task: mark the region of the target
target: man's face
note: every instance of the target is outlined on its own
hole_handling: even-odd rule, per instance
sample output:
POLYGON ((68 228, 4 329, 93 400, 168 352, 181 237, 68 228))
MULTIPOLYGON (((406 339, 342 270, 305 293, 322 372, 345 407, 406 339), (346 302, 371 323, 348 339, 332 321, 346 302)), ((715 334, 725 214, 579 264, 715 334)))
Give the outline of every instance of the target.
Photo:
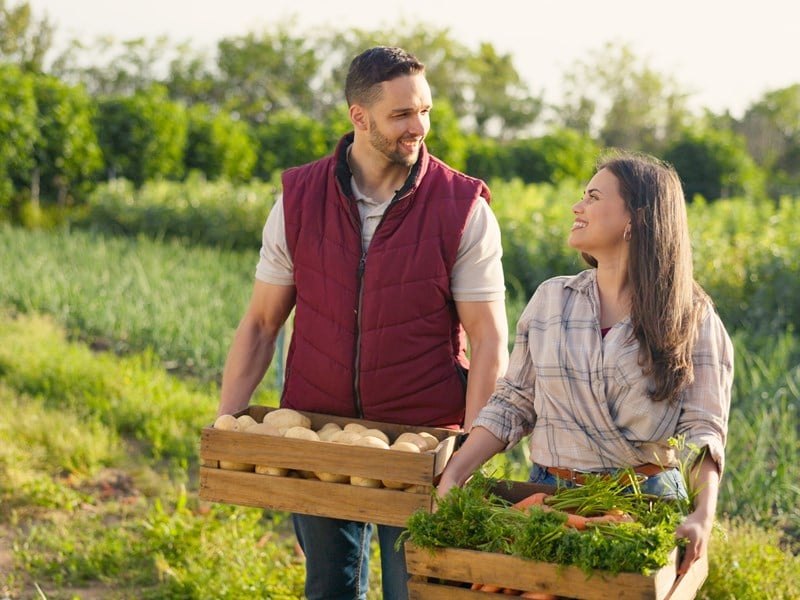
POLYGON ((430 129, 430 112, 432 104, 430 88, 423 74, 403 76, 382 83, 381 99, 367 109, 369 127, 368 132, 370 145, 392 163, 409 167, 417 162, 421 144, 430 129))

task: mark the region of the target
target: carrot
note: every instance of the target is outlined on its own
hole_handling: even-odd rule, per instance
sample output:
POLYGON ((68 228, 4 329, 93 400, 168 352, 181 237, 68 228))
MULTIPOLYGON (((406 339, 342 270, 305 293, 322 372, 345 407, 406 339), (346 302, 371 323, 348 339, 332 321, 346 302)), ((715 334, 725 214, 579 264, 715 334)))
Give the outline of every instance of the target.
POLYGON ((509 588, 503 588, 502 590, 502 594, 507 595, 518 596, 522 593, 520 590, 509 588))
POLYGON ((550 508, 545 506, 545 499, 551 495, 544 492, 538 492, 533 494, 532 494, 512 505, 512 508, 520 510, 534 506, 540 506, 544 508, 550 508))
POLYGON ((612 522, 627 523, 634 522, 633 517, 623 511, 617 510, 610 510, 604 514, 587 518, 587 525, 598 523, 614 523, 612 522))
POLYGON ((525 598, 537 600, 557 600, 558 597, 555 595, 530 591, 529 592, 525 592, 521 594, 520 598, 525 598))
POLYGON ((485 584, 480 588, 480 591, 485 592, 491 592, 493 593, 500 592, 503 588, 500 586, 485 584))
POLYGON ((586 530, 588 518, 576 514, 568 513, 564 513, 567 514, 567 519, 564 524, 565 527, 570 527, 574 528, 578 530, 586 530))
POLYGON ((483 586, 483 584, 479 583, 473 583, 470 588, 470 590, 477 591, 477 590, 481 590, 483 586))

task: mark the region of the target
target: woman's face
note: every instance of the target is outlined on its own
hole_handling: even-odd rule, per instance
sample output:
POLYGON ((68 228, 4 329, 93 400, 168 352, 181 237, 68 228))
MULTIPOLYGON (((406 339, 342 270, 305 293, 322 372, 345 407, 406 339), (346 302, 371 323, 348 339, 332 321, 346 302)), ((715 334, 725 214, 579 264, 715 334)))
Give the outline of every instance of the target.
POLYGON ((571 247, 595 257, 599 262, 603 257, 617 256, 620 251, 627 252, 629 242, 625 240, 625 232, 630 223, 630 214, 620 193, 618 178, 607 169, 601 169, 592 178, 588 184, 581 200, 572 207, 575 218, 567 241, 571 247))

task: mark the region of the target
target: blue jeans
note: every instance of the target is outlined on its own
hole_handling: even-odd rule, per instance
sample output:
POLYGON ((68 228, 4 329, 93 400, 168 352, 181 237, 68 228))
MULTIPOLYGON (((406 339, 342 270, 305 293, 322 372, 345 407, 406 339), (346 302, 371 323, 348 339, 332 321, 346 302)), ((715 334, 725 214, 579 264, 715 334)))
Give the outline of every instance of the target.
MULTIPOLYGON (((370 542, 374 528, 373 524, 307 515, 293 514, 292 518, 297 539, 306 557, 306 572, 305 593, 307 600, 365 600, 369 583, 369 568, 370 542)), ((394 551, 394 544, 405 528, 377 525, 381 562, 383 600, 407 600, 407 575, 404 550, 394 551)))
MULTIPOLYGON (((648 478, 640 484, 640 489, 643 494, 648 494, 668 499, 684 499, 688 497, 682 476, 678 468, 670 468, 648 478)), ((529 476, 529 482, 546 485, 560 485, 564 487, 573 487, 573 482, 566 480, 560 479, 548 472, 544 466, 534 463, 529 476)))

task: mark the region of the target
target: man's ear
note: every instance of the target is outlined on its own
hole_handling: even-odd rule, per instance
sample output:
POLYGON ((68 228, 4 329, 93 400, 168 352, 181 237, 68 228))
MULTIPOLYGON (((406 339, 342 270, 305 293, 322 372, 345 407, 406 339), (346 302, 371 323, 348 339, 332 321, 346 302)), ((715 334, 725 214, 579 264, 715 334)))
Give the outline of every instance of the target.
POLYGON ((351 122, 355 129, 366 130, 368 125, 368 118, 366 110, 362 106, 355 104, 350 106, 349 110, 349 114, 351 122))

